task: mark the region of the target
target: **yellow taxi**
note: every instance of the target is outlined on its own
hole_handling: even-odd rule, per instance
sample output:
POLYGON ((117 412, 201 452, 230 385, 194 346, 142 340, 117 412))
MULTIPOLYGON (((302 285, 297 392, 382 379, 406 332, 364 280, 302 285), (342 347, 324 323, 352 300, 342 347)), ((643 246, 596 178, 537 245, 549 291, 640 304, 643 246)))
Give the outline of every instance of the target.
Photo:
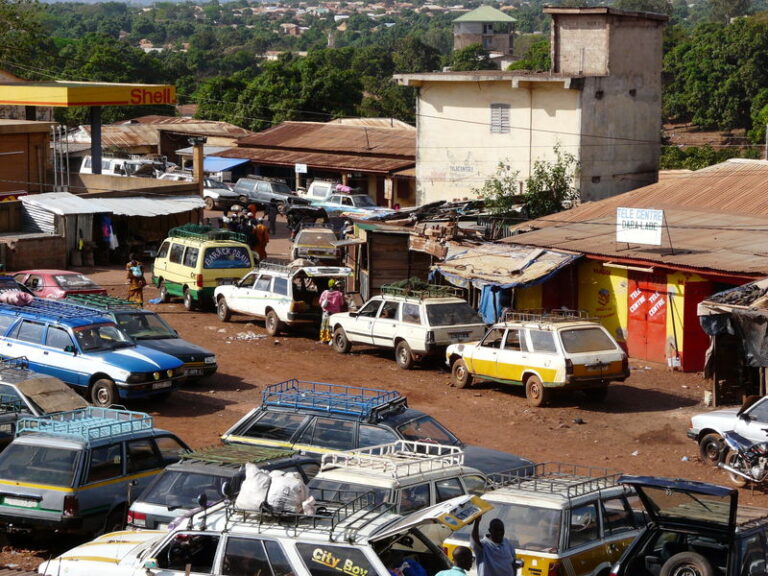
MULTIPOLYGON (((522 563, 517 576, 607 576, 611 568, 645 524, 638 501, 632 490, 616 482, 620 475, 601 468, 559 463, 537 464, 533 475, 519 477, 514 472, 492 476, 497 486, 480 497, 494 507, 482 517, 480 533, 484 534, 492 518, 498 518, 505 524, 505 535, 515 548, 517 560, 522 563)), ((457 546, 470 546, 471 526, 465 526, 451 535, 442 545, 449 558, 457 546)))

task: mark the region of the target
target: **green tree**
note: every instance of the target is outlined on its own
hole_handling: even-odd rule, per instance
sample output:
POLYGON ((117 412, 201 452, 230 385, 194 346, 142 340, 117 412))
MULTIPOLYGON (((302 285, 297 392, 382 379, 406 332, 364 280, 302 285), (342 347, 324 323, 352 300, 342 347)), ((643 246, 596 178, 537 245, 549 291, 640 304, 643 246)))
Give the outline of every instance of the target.
POLYGON ((558 144, 554 149, 556 158, 554 162, 539 160, 535 161, 533 167, 531 175, 526 181, 524 196, 524 206, 525 214, 530 218, 537 218, 561 211, 567 203, 574 203, 578 198, 578 192, 574 185, 575 174, 578 169, 578 162, 573 154, 563 152, 558 144))
POLYGON ((519 208, 523 201, 519 187, 519 171, 513 169, 508 161, 500 161, 493 176, 485 181, 482 187, 473 189, 474 193, 484 200, 485 206, 492 215, 499 217, 509 217, 519 215, 519 208))
POLYGON ((450 66, 451 70, 456 71, 490 70, 499 68, 490 59, 488 51, 484 50, 480 44, 473 44, 462 49, 454 51, 450 60, 450 66))
POLYGON ((440 69, 440 54, 436 49, 426 45, 415 36, 408 36, 401 41, 397 46, 392 56, 395 72, 403 74, 435 71, 440 69))
POLYGON ((548 39, 541 39, 535 41, 529 46, 522 59, 516 61, 508 66, 507 70, 518 70, 549 71, 551 68, 550 47, 548 39))
POLYGON ((750 0, 708 0, 708 6, 711 20, 715 22, 728 24, 732 18, 736 18, 748 14, 751 6, 750 0))
MULTIPOLYGON (((0 61, 12 63, 16 61, 14 57, 21 51, 26 52, 46 36, 39 24, 38 18, 42 10, 37 0, 0 0, 0 51, 0 61)), ((21 64, 30 64, 34 62, 17 61, 21 64)))
POLYGON ((668 0, 616 0, 613 5, 615 7, 624 10, 650 12, 664 14, 671 17, 673 11, 672 3, 668 0))

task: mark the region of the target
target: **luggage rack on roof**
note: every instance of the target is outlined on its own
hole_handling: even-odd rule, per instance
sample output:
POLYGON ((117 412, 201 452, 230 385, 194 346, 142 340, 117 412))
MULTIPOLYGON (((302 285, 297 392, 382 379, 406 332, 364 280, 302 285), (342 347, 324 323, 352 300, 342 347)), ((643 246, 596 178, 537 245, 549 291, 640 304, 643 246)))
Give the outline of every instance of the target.
POLYGON ((23 356, 10 358, 0 359, 0 371, 5 370, 3 369, 28 370, 29 368, 29 363, 27 357, 23 356))
POLYGON ((277 514, 272 512, 268 505, 263 505, 260 510, 247 510, 235 508, 234 502, 229 502, 225 508, 226 525, 230 528, 233 523, 248 525, 261 529, 265 525, 280 525, 292 530, 308 529, 327 532, 330 542, 342 540, 350 543, 354 542, 359 531, 394 509, 394 505, 386 502, 378 502, 374 492, 367 492, 348 502, 324 502, 315 515, 293 514, 277 514))
POLYGON ((535 465, 532 473, 530 465, 513 469, 509 471, 491 474, 488 479, 489 485, 494 488, 511 487, 516 489, 540 493, 560 494, 568 499, 618 485, 616 480, 621 476, 621 472, 612 472, 605 468, 562 463, 558 462, 543 462, 535 465))
POLYGON ((248 237, 244 234, 226 229, 200 225, 190 224, 172 228, 168 233, 169 237, 182 238, 187 238, 199 240, 229 240, 248 244, 248 237))
POLYGON ((140 309, 141 305, 137 302, 133 302, 125 299, 102 295, 94 295, 76 294, 67 296, 65 300, 70 301, 78 305, 105 310, 133 310, 140 309))
POLYGON ((264 406, 306 409, 332 414, 349 415, 371 422, 379 421, 386 413, 400 410, 407 407, 407 399, 398 392, 343 385, 303 381, 293 379, 268 386, 264 389, 262 396, 264 406))
POLYGON ((505 312, 503 322, 535 322, 542 323, 547 322, 551 323, 572 321, 574 320, 597 321, 599 320, 591 315, 586 311, 582 310, 560 309, 555 309, 548 311, 542 309, 538 310, 512 311, 505 312))
POLYGON ((61 300, 56 300, 41 298, 35 298, 28 304, 21 306, 9 304, 2 305, 19 312, 23 312, 44 314, 51 317, 62 318, 82 318, 92 316, 101 316, 101 313, 95 310, 86 309, 79 305, 65 302, 61 300))
POLYGON ((385 296, 410 297, 421 299, 429 298, 448 297, 463 297, 463 289, 456 287, 437 285, 425 285, 416 287, 406 286, 398 286, 390 284, 380 286, 381 294, 385 296))
POLYGON ((320 471, 338 467, 370 471, 382 472, 395 478, 401 478, 444 468, 464 465, 464 451, 459 447, 423 442, 402 440, 396 442, 348 451, 327 453, 322 455, 320 471))
POLYGON ((152 417, 146 413, 136 412, 120 409, 93 407, 87 407, 81 409, 47 415, 42 417, 24 417, 17 422, 16 436, 29 433, 41 433, 61 436, 76 437, 87 441, 117 436, 134 432, 152 429, 153 423, 152 417))
POLYGON ((255 463, 262 463, 273 459, 291 456, 299 452, 291 450, 258 446, 240 445, 217 445, 182 454, 181 459, 185 461, 194 461, 208 463, 241 466, 248 462, 255 463))

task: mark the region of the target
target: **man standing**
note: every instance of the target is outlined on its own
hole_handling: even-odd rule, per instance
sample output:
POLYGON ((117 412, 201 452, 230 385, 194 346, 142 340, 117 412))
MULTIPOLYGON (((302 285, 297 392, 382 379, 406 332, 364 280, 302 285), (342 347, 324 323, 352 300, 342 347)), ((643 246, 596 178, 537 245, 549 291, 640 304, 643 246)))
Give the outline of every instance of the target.
POLYGON ((465 576, 472 567, 473 559, 471 550, 468 548, 463 546, 459 546, 454 549, 453 556, 453 560, 454 566, 449 569, 438 572, 435 576, 465 576))
POLYGON ((276 200, 272 199, 267 206, 265 210, 265 215, 267 218, 269 225, 269 233, 273 235, 276 234, 276 220, 278 213, 278 208, 276 200))
POLYGON ((497 518, 492 519, 489 524, 487 535, 480 539, 479 534, 479 525, 480 517, 474 521, 471 537, 471 545, 476 559, 478 576, 513 576, 516 572, 515 551, 509 540, 505 538, 505 528, 503 522, 497 518))
POLYGON ((268 229, 263 223, 263 219, 258 219, 255 226, 253 228, 253 233, 254 245, 253 250, 258 254, 259 260, 263 260, 267 258, 266 247, 270 240, 268 229))
POLYGON ((320 296, 319 301, 322 311, 322 317, 320 331, 320 342, 331 344, 332 342, 329 319, 331 315, 342 311, 344 304, 344 298, 343 294, 340 290, 341 286, 339 281, 332 279, 328 283, 328 288, 320 296))

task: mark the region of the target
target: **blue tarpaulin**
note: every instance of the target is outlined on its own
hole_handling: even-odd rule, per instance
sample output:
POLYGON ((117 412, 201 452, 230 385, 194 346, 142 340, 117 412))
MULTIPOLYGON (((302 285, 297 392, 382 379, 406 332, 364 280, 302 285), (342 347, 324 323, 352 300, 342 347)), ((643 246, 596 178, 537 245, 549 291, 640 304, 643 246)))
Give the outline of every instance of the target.
POLYGON ((249 159, 233 158, 229 158, 210 156, 206 156, 204 159, 204 172, 217 172, 226 171, 236 166, 249 162, 249 159))

